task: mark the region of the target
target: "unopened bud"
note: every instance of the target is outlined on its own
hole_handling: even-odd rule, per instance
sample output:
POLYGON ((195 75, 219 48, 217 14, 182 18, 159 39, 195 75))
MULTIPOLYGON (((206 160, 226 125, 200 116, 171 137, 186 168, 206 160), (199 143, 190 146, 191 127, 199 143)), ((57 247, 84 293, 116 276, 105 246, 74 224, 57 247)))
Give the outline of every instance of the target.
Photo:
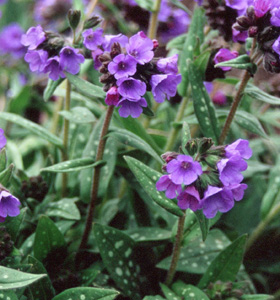
POLYGON ((213 169, 216 169, 216 166, 217 162, 221 159, 218 156, 214 155, 205 155, 203 158, 203 159, 207 164, 207 165, 213 169))
POLYGON ((200 154, 206 153, 205 152, 209 149, 210 149, 213 144, 213 142, 211 138, 203 138, 198 140, 198 150, 200 154))
POLYGON ((155 39, 152 40, 153 44, 153 50, 156 50, 159 46, 159 44, 157 40, 155 39))
POLYGON ((174 159, 176 159, 179 154, 175 152, 167 152, 161 155, 161 156, 163 160, 167 163, 174 159))
POLYGON ((195 154, 196 152, 197 154, 198 148, 198 144, 197 139, 193 139, 189 140, 185 146, 185 148, 187 151, 191 156, 195 154))
POLYGON ((113 46, 112 44, 110 55, 112 59, 118 55, 121 54, 122 50, 121 52, 121 47, 119 43, 113 43, 113 46))
POLYGON ((257 35, 258 31, 258 27, 256 26, 251 26, 248 31, 249 38, 250 37, 255 37, 257 35))
POLYGON ((85 21, 83 27, 84 30, 92 28, 96 26, 102 22, 103 20, 103 19, 96 15, 95 15, 90 18, 86 20, 85 21))
POLYGON ((81 11, 79 10, 74 10, 70 9, 68 12, 68 20, 71 28, 74 30, 76 29, 80 21, 81 15, 81 11))

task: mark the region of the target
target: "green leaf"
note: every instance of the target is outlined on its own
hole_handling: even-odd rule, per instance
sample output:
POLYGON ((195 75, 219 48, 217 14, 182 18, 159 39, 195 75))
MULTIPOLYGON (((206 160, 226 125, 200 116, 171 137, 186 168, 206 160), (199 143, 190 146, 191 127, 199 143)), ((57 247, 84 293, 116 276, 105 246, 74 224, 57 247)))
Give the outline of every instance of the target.
POLYGON ((167 230, 156 227, 142 227, 144 228, 140 228, 130 229, 126 231, 125 231, 133 240, 140 243, 149 242, 153 242, 167 240, 171 238, 171 232, 167 230))
POLYGON ((204 136, 212 138, 215 143, 218 144, 219 132, 218 124, 215 109, 211 100, 206 90, 202 80, 194 64, 189 61, 188 64, 189 79, 192 90, 192 95, 195 114, 199 122, 202 132, 204 136))
POLYGON ((197 216, 198 223, 199 223, 202 235, 202 240, 205 241, 207 237, 209 230, 209 219, 206 218, 201 210, 199 210, 195 212, 196 218, 197 216))
POLYGON ((62 111, 58 113, 63 116, 63 117, 71 122, 76 123, 90 123, 95 121, 96 119, 95 117, 89 109, 85 107, 74 107, 69 111, 62 111))
POLYGON ((33 274, 27 273, 12 269, 1 266, 0 267, 0 290, 6 290, 19 288, 28 286, 46 276, 45 274, 33 274))
POLYGON ((0 172, 4 171, 6 167, 7 163, 6 150, 5 146, 1 151, 0 154, 0 172))
POLYGON ((53 221, 46 216, 42 216, 39 220, 36 230, 34 244, 33 249, 35 258, 36 258, 40 261, 41 261, 46 258, 48 254, 56 249, 66 246, 65 241, 63 236, 53 221))
POLYGON ((103 262, 111 276, 119 288, 121 288, 128 297, 133 295, 133 299, 137 300, 140 299, 138 294, 139 292, 139 266, 137 266, 134 260, 133 253, 133 249, 135 244, 133 240, 127 235, 119 230, 111 227, 105 226, 98 224, 94 224, 93 230, 100 253, 103 262))
POLYGON ((61 84, 64 79, 60 78, 59 80, 54 81, 50 79, 48 81, 47 87, 45 88, 43 96, 44 101, 48 101, 54 93, 57 87, 61 84))
POLYGON ((16 239, 16 238, 19 232, 20 227, 25 217, 25 216, 27 209, 28 208, 22 208, 19 215, 15 217, 8 217, 5 222, 5 226, 7 230, 7 231, 11 236, 11 238, 15 243, 16 239))
POLYGON ((94 159, 87 157, 85 158, 74 159, 72 160, 66 161, 44 168, 39 171, 44 172, 64 173, 78 171, 89 168, 93 168, 97 166, 104 165, 106 162, 103 160, 94 163, 94 159))
POLYGON ((67 219, 72 220, 80 220, 81 218, 80 213, 75 203, 78 199, 79 198, 69 199, 71 198, 66 198, 57 202, 53 202, 49 204, 46 213, 49 216, 58 217, 67 219))
POLYGON ((101 87, 95 85, 75 75, 69 74, 71 73, 66 73, 67 78, 71 83, 81 94, 86 96, 92 99, 104 100, 106 96, 106 94, 101 87))
POLYGON ((234 59, 222 62, 215 65, 215 67, 230 67, 238 69, 244 69, 248 71, 251 75, 255 74, 257 70, 257 65, 254 63, 252 63, 250 57, 246 54, 242 55, 241 55, 234 59))
POLYGON ((9 290, 5 291, 1 291, 1 292, 0 296, 1 294, 2 296, 1 300, 18 300, 18 298, 14 292, 12 291, 8 291, 9 290))
POLYGON ((252 99, 261 101, 267 103, 275 105, 279 105, 280 103, 280 98, 278 97, 273 96, 265 92, 254 85, 249 83, 248 83, 243 93, 249 95, 252 99))
POLYGON ((151 12, 154 10, 154 4, 153 0, 135 0, 136 3, 142 8, 151 12))
POLYGON ((208 296, 201 290, 198 288, 192 285, 183 283, 184 282, 179 281, 177 282, 175 282, 172 286, 172 290, 173 290, 181 297, 185 297, 181 299, 188 300, 209 300, 208 296))
POLYGON ((243 295, 241 296, 241 300, 271 300, 275 299, 274 296, 262 294, 257 294, 259 295, 243 295))
POLYGON ((51 133, 43 127, 20 116, 15 114, 4 112, 0 112, 0 119, 3 119, 16 124, 23 127, 28 130, 32 133, 38 136, 43 139, 44 139, 57 146, 61 148, 63 147, 63 143, 61 139, 51 133))
POLYGON ((79 287, 75 288, 71 288, 64 291, 58 295, 53 298, 52 300, 71 300, 69 299, 78 300, 88 300, 86 299, 95 300, 111 300, 115 299, 119 292, 115 290, 105 289, 86 287, 79 287))
POLYGON ((206 272, 201 279, 198 285, 199 288, 206 288, 210 282, 215 282, 219 280, 224 282, 229 281, 234 281, 239 270, 242 262, 247 238, 247 235, 243 235, 237 239, 232 243, 225 249, 214 259, 209 267, 206 272))
POLYGON ((187 123, 185 122, 183 123, 182 138, 182 152, 183 150, 184 154, 189 155, 189 154, 185 147, 187 143, 191 138, 190 128, 189 127, 187 123))
POLYGON ((12 163, 8 168, 0 173, 0 183, 5 187, 9 184, 10 180, 11 177, 13 172, 14 166, 12 163))
POLYGON ((159 295, 155 295, 157 296, 144 296, 146 297, 142 299, 144 300, 167 300, 159 295))
POLYGON ((138 136, 128 130, 116 128, 112 128, 112 132, 111 132, 107 135, 117 139, 123 143, 123 144, 128 145, 135 148, 139 150, 141 150, 147 153, 157 160, 160 163, 162 163, 162 160, 149 144, 138 136))
POLYGON ((141 162, 131 157, 124 157, 129 167, 142 187, 149 196, 159 205, 171 213, 178 216, 182 216, 183 214, 182 210, 170 199, 166 198, 164 193, 157 191, 156 187, 156 183, 162 174, 156 171, 145 165, 141 162))
POLYGON ((206 77, 205 76, 205 73, 209 60, 211 53, 211 52, 212 51, 208 50, 206 51, 205 51, 198 56, 194 62, 194 64, 196 68, 200 73, 202 78, 206 77))
POLYGON ((165 285, 160 283, 160 287, 161 287, 163 293, 167 300, 181 300, 181 298, 176 295, 176 294, 165 285))
POLYGON ((178 36, 177 36, 169 41, 166 46, 166 48, 168 51, 175 48, 175 49, 182 50, 183 50, 183 47, 187 37, 187 34, 182 34, 178 36))
POLYGON ((40 274, 42 273, 47 275, 46 277, 39 281, 34 283, 29 289, 35 300, 50 300, 54 297, 55 293, 50 279, 47 274, 47 272, 42 263, 30 255, 28 258, 28 262, 31 266, 32 267, 28 270, 33 274, 40 274))
MULTIPOLYGON (((208 236, 205 242, 202 241, 200 236, 188 241, 188 243, 183 246, 180 253, 179 259, 176 270, 181 272, 197 274, 204 274, 209 266, 211 262, 219 254, 221 250, 225 249, 230 243, 224 234, 219 230, 214 229, 210 231, 208 236)), ((171 255, 158 263, 157 267, 165 270, 169 269, 171 261, 171 255)))
POLYGON ((205 21, 204 11, 197 7, 194 11, 194 13, 192 17, 192 21, 189 27, 187 37, 184 44, 182 52, 180 53, 179 62, 179 69, 182 76, 182 81, 179 85, 178 90, 179 94, 183 97, 186 96, 188 85, 188 78, 187 61, 188 59, 193 60, 194 58, 194 50, 199 40, 201 44, 204 38, 204 34, 203 29, 204 29, 205 21))

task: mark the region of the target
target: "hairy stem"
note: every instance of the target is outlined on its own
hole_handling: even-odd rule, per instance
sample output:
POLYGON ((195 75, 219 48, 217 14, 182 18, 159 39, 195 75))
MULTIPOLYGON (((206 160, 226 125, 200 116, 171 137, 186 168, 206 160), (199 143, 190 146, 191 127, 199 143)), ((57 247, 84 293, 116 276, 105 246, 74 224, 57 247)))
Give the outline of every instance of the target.
POLYGON ((186 216, 185 212, 183 216, 179 218, 178 222, 178 226, 177 231, 175 242, 173 250, 171 263, 167 275, 165 282, 166 285, 169 286, 171 284, 175 274, 177 265, 179 259, 181 247, 182 240, 183 236, 184 228, 184 224, 186 216))
POLYGON ((148 36, 150 39, 154 39, 156 38, 156 34, 158 25, 158 16, 160 9, 161 4, 161 0, 156 0, 154 5, 154 9, 152 13, 150 18, 148 32, 148 36))
MULTIPOLYGON (((64 119, 64 123, 63 142, 64 150, 62 153, 62 161, 64 161, 68 160, 68 147, 69 127, 69 119, 68 121, 65 117, 64 119)), ((69 111, 70 110, 71 90, 71 85, 69 81, 67 79, 66 81, 66 91, 64 109, 65 111, 69 111)), ((62 197, 64 197, 66 196, 67 188, 67 173, 63 173, 62 176, 62 197)))
MULTIPOLYGON (((85 249, 87 245, 89 234, 91 230, 94 211, 98 194, 98 189, 100 177, 101 166, 100 166, 95 167, 95 168, 93 177, 91 195, 91 200, 89 208, 84 231, 79 249, 80 250, 85 249)), ((109 106, 105 117, 100 137, 97 152, 96 158, 96 162, 100 160, 102 160, 106 142, 106 138, 105 137, 108 131, 109 126, 112 116, 114 110, 114 106, 109 106)))

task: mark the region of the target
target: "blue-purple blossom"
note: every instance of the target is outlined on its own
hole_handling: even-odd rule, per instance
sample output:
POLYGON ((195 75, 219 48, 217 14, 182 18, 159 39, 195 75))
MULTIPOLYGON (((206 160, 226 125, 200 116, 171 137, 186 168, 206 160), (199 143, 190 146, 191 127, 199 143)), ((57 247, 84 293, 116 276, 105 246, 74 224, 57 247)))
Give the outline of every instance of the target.
POLYGON ((178 155, 175 159, 171 160, 166 166, 166 170, 170 175, 171 180, 176 184, 182 184, 189 185, 195 181, 196 181, 198 177, 202 174, 202 168, 199 162, 193 161, 193 157, 186 155, 178 155))
POLYGON ((141 31, 134 35, 129 39, 129 43, 126 46, 127 53, 133 57, 138 63, 143 65, 144 64, 150 61, 154 56, 153 45, 153 41, 150 39, 141 31))
POLYGON ((272 46, 273 50, 279 55, 280 55, 280 35, 275 41, 272 46))
POLYGON ((217 167, 219 171, 219 178, 222 183, 226 186, 227 186, 235 184, 239 184, 243 179, 243 175, 239 172, 247 170, 247 163, 243 160, 241 156, 237 155, 234 156, 229 157, 231 158, 226 158, 221 160, 217 163, 217 167))
POLYGON ((278 27, 280 27, 280 8, 278 7, 274 8, 271 11, 271 17, 270 21, 271 25, 278 27))
POLYGON ((111 46, 115 43, 119 43, 122 47, 126 47, 125 46, 128 42, 128 37, 122 34, 117 34, 119 35, 105 35, 103 40, 102 47, 104 50, 105 51, 109 51, 111 50, 111 46))
POLYGON ((110 88, 106 94, 105 103, 108 105, 112 105, 116 106, 118 104, 120 96, 118 92, 118 88, 114 86, 110 88))
POLYGON ((45 51, 41 49, 39 50, 28 50, 28 51, 24 57, 25 61, 29 63, 29 67, 32 72, 37 72, 35 71, 42 72, 45 66, 46 62, 48 58, 48 53, 45 51))
POLYGON ((59 57, 57 56, 53 57, 52 57, 47 60, 45 66, 43 70, 44 73, 48 73, 49 71, 49 78, 55 81, 59 79, 61 76, 61 78, 65 78, 65 73, 64 75, 62 67, 60 64, 59 57))
POLYGON ((194 186, 188 186, 188 187, 184 189, 185 190, 181 192, 177 198, 178 200, 178 206, 182 209, 186 209, 190 208, 193 211, 195 211, 200 208, 201 204, 201 200, 198 192, 194 186))
MULTIPOLYGON (((238 56, 238 52, 236 51, 230 51, 230 50, 225 48, 221 48, 216 54, 214 58, 215 65, 221 62, 223 62, 236 58, 238 56)), ((231 70, 231 67, 220 67, 223 71, 227 71, 231 70)))
POLYGON ((98 59, 101 54, 103 54, 103 51, 99 48, 93 51, 92 52, 92 56, 94 64, 94 67, 97 71, 101 66, 102 64, 99 59, 98 59))
POLYGON ((178 54, 176 54, 170 57, 164 58, 158 60, 157 65, 158 70, 166 74, 174 74, 174 75, 178 73, 178 68, 177 64, 178 60, 178 54))
POLYGON ((201 6, 203 2, 203 0, 193 0, 198 3, 199 6, 201 6))
POLYGON ((223 91, 219 90, 214 94, 214 96, 212 98, 213 103, 217 105, 222 106, 226 104, 227 100, 227 98, 223 91))
POLYGON ((157 190, 160 191, 165 191, 165 194, 167 198, 172 199, 177 197, 177 195, 181 193, 182 189, 181 185, 176 184, 171 180, 170 175, 164 175, 160 177, 161 178, 157 181, 156 186, 157 190))
POLYGON ((137 61, 136 63, 135 59, 128 55, 122 54, 120 54, 113 58, 113 60, 109 63, 108 68, 109 72, 114 75, 115 78, 117 79, 134 75, 136 71, 137 61))
POLYGON ((175 96, 177 91, 177 87, 180 82, 181 82, 181 78, 182 78, 180 74, 175 75, 171 74, 161 74, 159 75, 152 75, 150 83, 152 88, 152 92, 154 96, 156 102, 160 103, 164 101, 166 96, 169 101, 169 98, 175 96))
POLYGON ((140 116, 143 111, 142 107, 147 107, 147 103, 146 101, 143 97, 138 100, 122 98, 119 102, 117 106, 119 107, 120 105, 119 114, 120 116, 125 118, 129 116, 130 114, 132 118, 137 118, 140 116))
POLYGON ((248 31, 245 31, 241 32, 237 30, 234 28, 232 28, 232 38, 233 42, 245 42, 248 37, 248 31))
POLYGON ((235 10, 237 11, 238 15, 239 16, 244 14, 245 13, 248 6, 248 1, 246 0, 225 0, 226 6, 230 7, 235 10))
POLYGON ((84 39, 83 43, 86 48, 93 51, 94 50, 96 50, 102 43, 104 38, 103 37, 103 29, 99 28, 96 30, 95 31, 91 28, 86 30, 82 33, 82 35, 84 39))
POLYGON ((252 155, 252 151, 250 147, 249 146, 249 140, 239 139, 225 147, 226 155, 228 158, 235 155, 239 155, 243 158, 245 159, 249 159, 252 155))
POLYGON ((119 93, 123 98, 128 99, 140 100, 143 95, 145 94, 146 90, 146 84, 143 82, 139 80, 132 78, 121 78, 117 80, 118 89, 119 93))
POLYGON ((1 149, 6 146, 7 141, 5 135, 4 136, 4 131, 1 127, 0 130, 0 149, 1 149))
POLYGON ((253 7, 254 5, 255 15, 258 18, 264 17, 263 16, 270 10, 273 0, 254 0, 253 7))
POLYGON ((4 222, 5 218, 8 216, 14 217, 20 214, 19 205, 20 207, 20 202, 18 199, 8 192, 4 190, 3 189, 0 193, 0 222, 4 222))
POLYGON ((63 70, 75 75, 76 74, 79 72, 80 68, 80 64, 84 62, 85 59, 83 55, 81 54, 79 54, 79 49, 75 49, 68 46, 66 47, 64 47, 60 52, 60 64, 63 70))
POLYGON ((22 35, 21 41, 22 45, 26 46, 30 50, 35 50, 41 43, 45 41, 46 38, 45 33, 42 28, 41 25, 36 25, 38 26, 29 28, 26 34, 22 35))

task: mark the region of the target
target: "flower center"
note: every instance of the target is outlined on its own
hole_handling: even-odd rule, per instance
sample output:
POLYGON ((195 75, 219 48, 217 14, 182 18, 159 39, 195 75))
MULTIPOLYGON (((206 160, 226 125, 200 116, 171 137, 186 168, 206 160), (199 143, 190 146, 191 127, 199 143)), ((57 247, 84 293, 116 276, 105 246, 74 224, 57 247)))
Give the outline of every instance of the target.
POLYGON ((185 169, 185 170, 189 168, 190 167, 190 163, 186 162, 181 162, 181 168, 185 169))
POLYGON ((118 65, 119 69, 124 70, 126 66, 124 62, 120 62, 118 65))

